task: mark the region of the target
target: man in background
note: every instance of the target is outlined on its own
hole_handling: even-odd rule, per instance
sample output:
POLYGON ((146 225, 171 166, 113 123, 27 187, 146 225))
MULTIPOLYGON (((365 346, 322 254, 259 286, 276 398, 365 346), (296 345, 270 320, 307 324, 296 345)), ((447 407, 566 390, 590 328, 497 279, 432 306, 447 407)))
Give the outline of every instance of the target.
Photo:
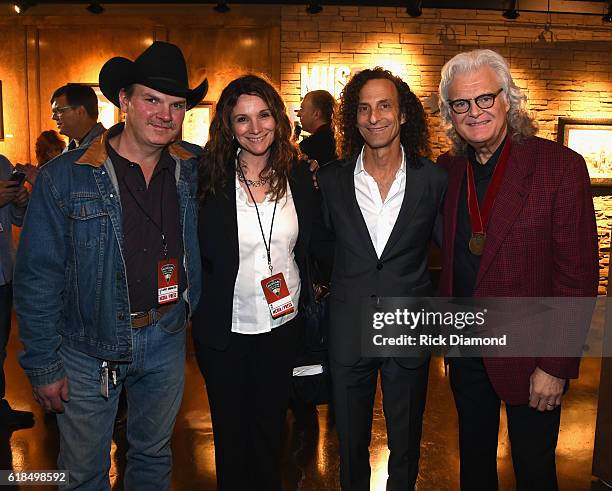
POLYGON ((333 127, 333 119, 336 106, 336 102, 333 96, 328 92, 324 90, 315 90, 306 94, 302 101, 300 108, 297 112, 303 130, 311 134, 302 140, 299 145, 302 152, 307 156, 308 160, 316 160, 319 166, 323 166, 329 162, 337 159, 336 148, 336 144, 333 127))
POLYGON ((104 125, 97 122, 98 116, 98 99, 92 87, 79 84, 68 84, 56 89, 51 98, 51 106, 52 118, 56 122, 59 133, 68 137, 70 141, 65 151, 73 150, 79 147, 88 145, 101 134, 105 131, 104 125))
POLYGON ((23 185, 23 175, 12 175, 13 168, 9 161, 4 156, 0 155, 0 426, 7 429, 27 428, 33 426, 33 416, 31 412, 13 410, 5 398, 5 392, 6 384, 4 370, 4 363, 7 354, 6 349, 9 338, 11 325, 13 287, 12 289, 14 253, 14 248, 12 236, 12 225, 21 226, 30 194, 23 185))

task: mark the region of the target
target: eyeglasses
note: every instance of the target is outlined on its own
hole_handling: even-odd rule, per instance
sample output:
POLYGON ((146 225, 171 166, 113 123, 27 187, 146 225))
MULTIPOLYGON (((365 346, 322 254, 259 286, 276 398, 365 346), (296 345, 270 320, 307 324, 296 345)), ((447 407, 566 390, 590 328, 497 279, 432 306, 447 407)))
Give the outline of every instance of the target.
POLYGON ((487 109, 491 108, 494 104, 497 96, 504 90, 501 88, 495 93, 489 93, 480 95, 475 98, 471 99, 458 99, 447 102, 453 111, 457 114, 462 114, 467 113, 470 109, 471 105, 470 101, 474 101, 477 107, 481 109, 487 109))
POLYGON ((69 109, 73 109, 77 107, 78 106, 68 105, 67 106, 52 108, 51 113, 53 118, 54 117, 62 114, 69 109))

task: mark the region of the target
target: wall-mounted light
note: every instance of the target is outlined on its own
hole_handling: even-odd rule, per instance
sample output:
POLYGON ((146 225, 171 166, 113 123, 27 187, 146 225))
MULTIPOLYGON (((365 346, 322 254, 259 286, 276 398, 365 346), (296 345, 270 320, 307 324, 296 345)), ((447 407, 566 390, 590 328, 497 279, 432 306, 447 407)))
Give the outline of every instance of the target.
POLYGON ((408 0, 407 4, 406 13, 412 17, 415 18, 420 17, 422 14, 422 0, 408 0))
POLYGON ((602 15, 602 20, 609 23, 612 23, 612 0, 608 5, 608 12, 603 17, 602 15))
POLYGON ((537 37, 537 41, 541 43, 546 43, 550 42, 550 43, 554 42, 554 33, 553 33, 551 24, 546 24, 543 29, 539 34, 537 37))
POLYGON ((24 0, 24 1, 15 2, 13 5, 14 9, 17 14, 21 14, 25 12, 25 11, 33 5, 29 2, 24 0))
POLYGON ((517 8, 517 0, 511 0, 510 4, 510 8, 506 10, 502 13, 502 16, 507 19, 512 20, 516 19, 520 16, 519 12, 517 8))
POLYGON ((457 35, 455 29, 451 26, 445 24, 443 32, 441 29, 439 36, 439 39, 441 43, 446 45, 455 43, 457 35))
POLYGON ((537 42, 542 43, 554 43, 554 34, 552 30, 552 22, 550 8, 550 0, 547 0, 547 22, 542 30, 537 37, 537 42))
POLYGON ((215 11, 219 13, 226 13, 230 11, 230 7, 228 6, 226 1, 220 1, 222 2, 218 2, 216 6, 214 8, 215 11))
POLYGON ((101 2, 91 2, 85 9, 94 14, 99 14, 103 13, 105 9, 104 8, 100 3, 101 2))
POLYGON ((319 2, 310 2, 306 9, 306 12, 310 14, 316 14, 320 13, 323 9, 319 2))

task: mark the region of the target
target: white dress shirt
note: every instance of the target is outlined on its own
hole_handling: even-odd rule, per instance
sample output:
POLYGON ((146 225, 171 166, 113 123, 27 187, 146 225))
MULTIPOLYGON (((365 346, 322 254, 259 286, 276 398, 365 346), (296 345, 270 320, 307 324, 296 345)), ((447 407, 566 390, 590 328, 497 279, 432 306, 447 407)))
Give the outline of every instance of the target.
POLYGON ((368 174, 363 165, 363 148, 357 160, 354 173, 354 182, 356 198, 367 227, 372 243, 379 258, 380 258, 398 217, 404 197, 406 185, 406 164, 404 151, 401 146, 402 160, 401 165, 396 174, 386 198, 383 203, 377 183, 372 176, 368 174))
MULTIPOLYGON (((294 312, 273 320, 261 286, 261 280, 270 276, 266 250, 258 220, 255 205, 251 202, 249 193, 243 189, 236 176, 236 196, 239 254, 239 267, 234 288, 232 324, 232 332, 244 334, 256 334, 268 332, 294 318, 297 314, 300 291, 300 277, 293 250, 297 240, 299 229, 297 215, 291 191, 288 185, 286 195, 278 201, 273 225, 271 247, 271 257, 274 275, 282 271, 294 304, 294 312)), ((274 210, 274 201, 266 197, 265 201, 257 204, 266 242, 269 240, 272 217, 274 210)))

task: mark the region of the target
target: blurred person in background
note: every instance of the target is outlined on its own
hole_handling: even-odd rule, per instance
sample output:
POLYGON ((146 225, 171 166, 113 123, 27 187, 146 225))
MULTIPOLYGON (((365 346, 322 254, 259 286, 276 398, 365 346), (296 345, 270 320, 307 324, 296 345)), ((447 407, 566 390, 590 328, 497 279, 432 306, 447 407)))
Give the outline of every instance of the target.
POLYGON ((307 160, 315 160, 320 167, 334 160, 337 159, 336 147, 336 143, 333 126, 333 121, 334 115, 337 105, 333 96, 328 92, 324 90, 316 90, 307 93, 302 100, 300 108, 297 112, 303 130, 309 133, 310 135, 302 139, 299 145, 301 151, 307 160))
POLYGON ((87 146, 105 131, 104 125, 97 122, 98 116, 98 99, 93 88, 89 86, 80 84, 67 84, 55 90, 51 98, 51 107, 52 119, 56 122, 59 133, 69 138, 69 143, 65 151, 72 150, 82 146, 87 146))
POLYGON ((32 412, 14 410, 5 398, 6 392, 6 381, 4 371, 4 364, 7 354, 6 349, 9 338, 11 326, 13 287, 14 247, 12 232, 12 225, 21 226, 22 224, 29 198, 29 194, 24 186, 25 174, 13 173, 14 168, 4 156, 0 155, 0 426, 6 429, 14 429, 31 427, 34 422, 32 412))
POLYGON ((66 147, 66 143, 55 130, 47 130, 42 132, 36 140, 35 151, 38 167, 41 167, 56 156, 61 154, 66 147))

